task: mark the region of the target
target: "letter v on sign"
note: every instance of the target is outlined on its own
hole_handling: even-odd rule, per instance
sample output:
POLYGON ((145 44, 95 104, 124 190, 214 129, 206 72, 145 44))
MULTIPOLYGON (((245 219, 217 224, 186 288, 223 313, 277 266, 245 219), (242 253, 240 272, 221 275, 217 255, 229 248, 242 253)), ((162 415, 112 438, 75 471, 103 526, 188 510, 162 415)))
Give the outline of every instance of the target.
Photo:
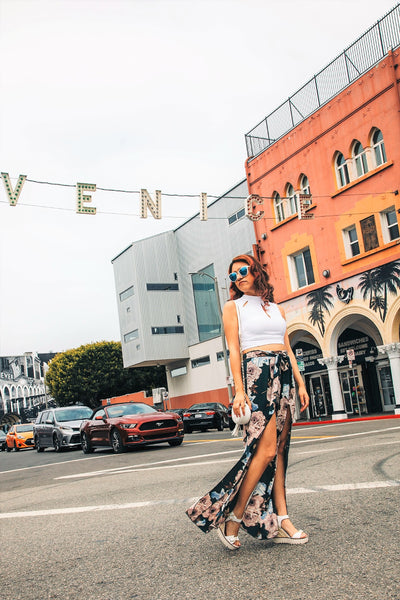
POLYGON ((26 179, 26 175, 19 175, 18 181, 14 190, 10 181, 9 174, 1 172, 1 175, 5 189, 6 191, 10 206, 16 206, 24 183, 26 179))

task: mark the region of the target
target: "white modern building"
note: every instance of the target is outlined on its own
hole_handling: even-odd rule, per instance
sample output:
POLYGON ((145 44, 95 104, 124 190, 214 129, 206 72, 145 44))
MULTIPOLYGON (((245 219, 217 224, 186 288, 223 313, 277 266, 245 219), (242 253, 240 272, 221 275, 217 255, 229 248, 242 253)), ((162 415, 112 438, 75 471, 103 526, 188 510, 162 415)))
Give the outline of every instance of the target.
POLYGON ((47 365, 41 359, 36 352, 27 352, 22 355, 0 357, 0 427, 22 421, 22 422, 33 419, 37 414, 40 407, 46 403, 46 394, 44 382, 44 370, 47 365))
POLYGON ((207 220, 200 220, 200 214, 195 215, 178 228, 133 243, 112 260, 116 288, 124 365, 129 368, 150 365, 166 365, 170 408, 186 407, 198 401, 228 402, 227 365, 224 356, 217 292, 222 307, 229 297, 227 271, 231 258, 239 254, 253 254, 253 247, 256 242, 253 224, 245 215, 244 205, 248 194, 246 181, 242 181, 208 206, 207 220))

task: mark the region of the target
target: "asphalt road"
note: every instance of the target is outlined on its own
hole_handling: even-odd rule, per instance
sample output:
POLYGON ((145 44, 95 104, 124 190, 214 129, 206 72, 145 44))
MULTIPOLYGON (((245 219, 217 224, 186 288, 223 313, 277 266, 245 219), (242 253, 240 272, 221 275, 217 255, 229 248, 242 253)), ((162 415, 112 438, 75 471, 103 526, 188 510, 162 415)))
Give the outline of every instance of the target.
POLYGON ((399 454, 400 418, 341 424, 294 427, 288 474, 289 512, 294 523, 309 533, 310 542, 303 546, 275 545, 270 542, 260 542, 241 532, 242 549, 234 554, 223 547, 214 532, 205 535, 193 525, 184 512, 194 499, 209 490, 240 456, 242 443, 227 431, 187 434, 184 444, 176 449, 162 444, 116 456, 107 449, 85 457, 80 450, 57 454, 50 449, 40 454, 32 450, 0 454, 0 600, 9 600, 295 600, 400 600, 399 531, 400 469, 399 454))

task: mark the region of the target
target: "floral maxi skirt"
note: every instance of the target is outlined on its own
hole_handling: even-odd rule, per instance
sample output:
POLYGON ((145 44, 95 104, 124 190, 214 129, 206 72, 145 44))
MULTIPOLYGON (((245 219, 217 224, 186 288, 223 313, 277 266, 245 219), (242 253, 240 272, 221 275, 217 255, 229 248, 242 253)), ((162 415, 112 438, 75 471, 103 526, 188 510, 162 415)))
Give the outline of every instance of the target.
MULTIPOLYGON (((277 519, 271 495, 275 476, 279 441, 287 416, 293 423, 295 403, 295 388, 290 360, 286 352, 256 351, 247 352, 243 358, 243 370, 245 390, 251 401, 252 409, 250 421, 246 428, 244 439, 245 449, 240 459, 214 488, 202 497, 186 511, 190 519, 205 533, 220 526, 234 507, 239 490, 256 450, 257 443, 272 416, 276 414, 277 444, 275 457, 267 466, 250 497, 242 521, 242 526, 249 534, 258 539, 270 539, 276 536, 278 530, 277 519)), ((286 474, 290 441, 290 428, 284 450, 284 469, 286 474)))

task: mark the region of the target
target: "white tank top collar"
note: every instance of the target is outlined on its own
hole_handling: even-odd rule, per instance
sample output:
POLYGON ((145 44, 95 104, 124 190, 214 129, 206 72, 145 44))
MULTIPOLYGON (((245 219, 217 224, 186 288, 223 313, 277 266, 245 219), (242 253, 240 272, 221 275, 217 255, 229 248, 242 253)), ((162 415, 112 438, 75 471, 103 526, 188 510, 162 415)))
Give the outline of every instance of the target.
POLYGON ((281 313, 277 304, 273 303, 269 303, 265 304, 262 300, 261 296, 253 296, 244 294, 241 298, 234 300, 236 307, 238 319, 240 347, 243 353, 248 349, 270 344, 284 344, 284 338, 286 330, 286 322, 281 313))

